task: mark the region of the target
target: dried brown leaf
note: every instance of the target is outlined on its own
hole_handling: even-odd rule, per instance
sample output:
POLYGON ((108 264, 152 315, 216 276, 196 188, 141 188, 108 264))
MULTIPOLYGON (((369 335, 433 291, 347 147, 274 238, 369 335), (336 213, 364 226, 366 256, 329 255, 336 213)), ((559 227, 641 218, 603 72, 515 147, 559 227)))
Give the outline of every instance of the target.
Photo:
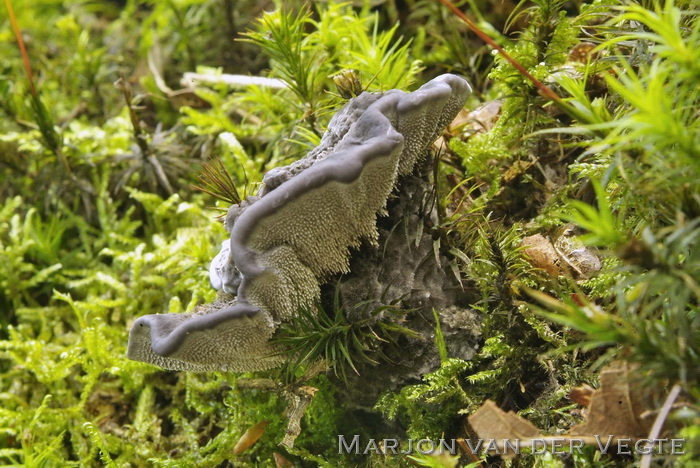
POLYGON ((497 440, 499 452, 503 453, 505 451, 504 440, 516 440, 525 441, 535 438, 541 437, 540 431, 531 423, 511 411, 506 413, 502 410, 491 400, 487 400, 483 404, 475 413, 468 417, 468 422, 481 439, 488 440, 497 440))
POLYGON ((636 438, 645 437, 649 432, 652 421, 647 421, 639 416, 649 408, 648 396, 639 387, 634 385, 634 376, 630 373, 635 369, 626 363, 617 363, 601 370, 600 377, 600 388, 594 391, 592 395, 586 422, 575 426, 569 431, 569 435, 582 435, 611 434, 617 437, 636 438))
POLYGON ((448 133, 453 136, 457 136, 461 132, 470 135, 487 132, 491 130, 500 117, 502 103, 499 101, 490 101, 470 112, 466 110, 462 109, 453 121, 448 128, 448 133))
POLYGON ((585 384, 582 386, 574 388, 569 392, 568 397, 571 401, 583 406, 587 406, 590 404, 592 396, 595 391, 591 386, 585 384))
MULTIPOLYGON (((575 426, 564 436, 543 436, 534 425, 512 412, 506 412, 497 407, 494 402, 487 400, 475 413, 468 417, 469 423, 480 439, 495 442, 498 454, 505 458, 511 457, 516 454, 506 448, 506 441, 512 442, 517 441, 521 447, 526 447, 534 442, 560 448, 567 445, 578 447, 582 444, 601 446, 600 437, 604 439, 610 437, 610 441, 625 439, 641 439, 648 435, 653 422, 640 416, 651 407, 648 395, 634 384, 633 367, 626 363, 616 363, 600 371, 600 389, 594 390, 587 386, 576 388, 570 394, 571 399, 579 403, 590 401, 586 422, 575 426)), ((489 446, 489 450, 496 450, 493 446, 489 446)))
POLYGON ((559 276, 563 272, 559 266, 560 260, 559 256, 550 241, 539 233, 534 235, 523 238, 521 245, 526 256, 533 267, 541 269, 545 271, 549 274, 555 277, 559 276))

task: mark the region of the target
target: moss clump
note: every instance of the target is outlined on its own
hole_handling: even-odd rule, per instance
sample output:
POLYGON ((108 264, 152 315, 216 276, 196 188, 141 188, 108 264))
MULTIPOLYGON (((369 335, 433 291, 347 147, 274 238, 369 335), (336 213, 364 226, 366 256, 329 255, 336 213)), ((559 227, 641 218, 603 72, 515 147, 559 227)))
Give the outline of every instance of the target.
MULTIPOLYGON (((310 8, 296 3, 266 14, 258 2, 109 2, 74 5, 12 1, 33 70, 31 83, 7 15, 0 36, 5 60, 0 68, 0 343, 0 464, 15 466, 272 466, 275 454, 299 464, 404 466, 413 462, 406 456, 338 455, 337 434, 372 436, 371 426, 402 439, 474 437, 464 419, 487 399, 523 415, 548 434, 559 434, 582 420, 581 409, 566 397, 570 389, 586 383, 596 386, 598 368, 614 359, 636 363, 640 384, 660 391, 647 410, 657 414, 670 387, 682 389, 663 425, 663 437, 685 438, 685 456, 663 455, 663 462, 694 466, 700 456, 699 316, 700 146, 697 91, 700 80, 700 26, 692 2, 535 1, 532 8, 483 8, 481 2, 470 2, 468 14, 521 64, 564 99, 552 104, 507 62, 495 56, 447 10, 431 2, 413 2, 407 15, 388 1, 372 7, 329 3, 310 8), (446 70, 465 74, 476 88, 468 109, 499 101, 497 112, 471 114, 449 130, 435 171, 442 216, 433 237, 472 299, 467 306, 483 314, 483 341, 472 360, 443 353, 441 367, 405 388, 389 389, 363 417, 351 417, 332 374, 294 383, 319 389, 301 419, 302 432, 291 451, 277 445, 286 434, 290 387, 255 388, 241 379, 264 378, 283 383, 280 373, 241 376, 166 372, 124 359, 128 327, 135 317, 149 313, 185 311, 213 298, 206 269, 225 235, 213 209, 227 207, 192 189, 203 162, 221 158, 241 198, 254 192, 265 171, 296 159, 317 143, 334 110, 343 103, 331 79, 344 69, 356 70, 367 90, 408 89, 446 70), (182 73, 195 71, 215 78, 223 72, 281 77, 286 88, 198 83, 180 90, 182 73), (563 231, 574 233, 603 265, 598 273, 578 273, 573 256, 557 241, 563 231), (559 255, 556 265, 536 264, 521 241, 537 233, 552 242, 559 255), (238 456, 232 451, 245 430, 264 420, 271 422, 257 443, 238 456)), ((508 463, 515 466, 623 466, 633 460, 590 449, 565 459, 549 455, 523 455, 508 463)), ((427 466, 454 466, 455 460, 415 456, 427 466)))

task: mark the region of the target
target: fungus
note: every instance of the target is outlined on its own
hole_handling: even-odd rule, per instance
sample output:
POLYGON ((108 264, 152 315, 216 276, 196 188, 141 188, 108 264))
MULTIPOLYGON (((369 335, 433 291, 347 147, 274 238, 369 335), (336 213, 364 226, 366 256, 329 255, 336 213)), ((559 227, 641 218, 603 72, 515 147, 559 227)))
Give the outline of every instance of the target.
POLYGON ((279 324, 303 307, 310 307, 320 298, 320 285, 332 274, 348 271, 350 250, 359 247, 363 239, 377 243, 377 215, 384 214, 387 202, 400 177, 411 173, 415 165, 427 152, 434 141, 462 108, 470 92, 468 82, 454 75, 441 75, 410 94, 395 89, 384 93, 364 93, 348 102, 331 120, 320 144, 304 158, 288 166, 268 171, 258 195, 230 208, 225 225, 231 236, 209 268, 213 286, 224 291, 216 302, 198 307, 192 313, 147 315, 136 320, 129 335, 128 357, 169 369, 197 371, 222 370, 242 371, 263 370, 280 364, 284 358, 269 341, 279 324))

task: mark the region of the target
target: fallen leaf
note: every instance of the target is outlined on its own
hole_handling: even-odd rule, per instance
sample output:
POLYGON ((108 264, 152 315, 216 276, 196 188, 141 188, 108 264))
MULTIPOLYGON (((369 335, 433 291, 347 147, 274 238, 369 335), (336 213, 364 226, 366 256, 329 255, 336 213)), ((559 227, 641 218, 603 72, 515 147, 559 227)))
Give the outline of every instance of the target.
POLYGON ((498 407, 493 401, 487 399, 479 410, 469 417, 469 422, 472 427, 479 435, 482 439, 527 438, 537 437, 541 433, 533 424, 517 415, 513 411, 505 412, 498 407))
POLYGON ((468 417, 468 422, 481 439, 486 440, 497 440, 498 449, 501 453, 505 451, 504 440, 513 440, 528 441, 534 438, 542 437, 539 431, 533 424, 511 411, 506 413, 502 410, 491 400, 486 400, 480 408, 475 413, 468 417))
POLYGON ((592 43, 588 42, 582 42, 575 45, 569 52, 567 60, 571 62, 578 62, 584 64, 590 61, 593 62, 599 58, 599 54, 593 51, 596 47, 596 45, 592 43))
POLYGON ((560 262, 560 258, 551 242, 546 238, 540 234, 526 237, 521 241, 521 246, 524 247, 523 252, 527 257, 531 265, 536 268, 542 269, 552 276, 557 277, 563 272, 559 266, 560 262))
POLYGON ((578 239, 575 228, 571 223, 562 227, 554 238, 554 248, 561 258, 571 269, 576 277, 584 279, 590 278, 593 274, 602 268, 602 264, 594 249, 586 246, 578 239))
POLYGON ((516 453, 506 447, 506 441, 512 444, 517 441, 520 447, 527 447, 535 442, 560 448, 576 442, 600 447, 600 437, 606 438, 610 437, 611 441, 623 439, 637 440, 645 437, 649 434, 653 421, 641 416, 653 409, 649 395, 634 385, 633 368, 625 362, 614 364, 601 370, 600 377, 600 388, 595 390, 587 386, 578 387, 570 392, 570 398, 579 403, 590 401, 586 422, 574 426, 567 434, 555 436, 545 436, 532 424, 511 411, 507 413, 499 408, 493 401, 487 400, 475 413, 468 417, 468 422, 481 440, 495 442, 495 447, 484 442, 480 450, 490 449, 505 458, 513 457, 516 453))
POLYGON ((600 375, 600 388, 594 391, 592 395, 586 422, 575 426, 569 431, 569 435, 582 435, 611 434, 617 437, 634 438, 644 437, 648 434, 653 422, 640 417, 642 413, 649 409, 650 403, 642 390, 631 382, 634 377, 630 375, 631 367, 626 363, 615 363, 617 364, 602 369, 600 375))
POLYGON ((499 101, 491 101, 486 103, 474 110, 468 113, 461 111, 448 128, 448 132, 452 133, 461 129, 462 132, 471 135, 487 132, 492 129, 500 117, 502 103, 499 101))
POLYGON ((582 406, 587 406, 590 404, 592 395, 596 391, 590 386, 586 384, 582 386, 574 388, 569 392, 568 397, 570 400, 582 406))

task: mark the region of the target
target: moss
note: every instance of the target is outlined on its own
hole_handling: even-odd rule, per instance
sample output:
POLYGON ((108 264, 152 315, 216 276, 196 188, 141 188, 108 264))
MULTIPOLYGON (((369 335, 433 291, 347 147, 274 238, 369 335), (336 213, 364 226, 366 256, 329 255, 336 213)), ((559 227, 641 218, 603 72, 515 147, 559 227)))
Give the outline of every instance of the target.
MULTIPOLYGON (((272 466, 274 451, 297 464, 407 466, 407 457, 338 455, 337 433, 402 439, 470 437, 464 421, 486 398, 517 412, 553 435, 581 421, 581 413, 565 395, 583 382, 595 385, 599 365, 614 358, 638 363, 642 384, 663 390, 677 384, 684 390, 664 424, 665 436, 687 438, 685 455, 664 461, 692 467, 698 461, 698 342, 699 139, 698 102, 699 26, 692 2, 574 2, 543 0, 505 10, 470 1, 468 13, 520 63, 564 98, 564 105, 549 102, 505 60, 495 56, 443 8, 429 2, 410 2, 411 13, 398 12, 390 1, 371 8, 328 3, 309 9, 295 2, 274 13, 262 14, 262 4, 251 2, 103 2, 75 5, 13 1, 35 77, 30 85, 6 15, 0 37, 5 59, 0 69, 0 327, 0 463, 10 466, 272 466), (253 193, 267 170, 298 158, 314 145, 341 99, 331 78, 343 69, 356 69, 368 90, 409 89, 444 71, 464 72, 475 86, 472 109, 496 98, 503 104, 488 129, 449 129, 437 174, 443 214, 435 239, 468 292, 468 305, 483 316, 483 339, 473 358, 444 355, 440 367, 407 386, 389 390, 361 415, 348 409, 341 382, 325 374, 304 383, 319 389, 305 413, 295 451, 279 447, 287 426, 285 394, 238 385, 244 377, 283 380, 276 372, 256 375, 172 373, 125 359, 127 328, 137 315, 184 311, 213 298, 206 268, 225 235, 208 196, 192 190, 201 162, 220 156, 241 196, 253 193), (519 241, 535 233, 550 237, 565 223, 573 223, 603 262, 600 272, 586 279, 567 272, 555 277, 532 266, 519 241), (286 78, 292 89, 242 88, 200 84, 179 92, 181 73, 195 70, 216 75, 219 71, 286 78), (258 443, 238 456, 232 450, 245 430, 263 420, 271 421, 258 443), (533 298, 533 289, 551 297, 543 305, 533 298), (278 27, 282 18, 291 26, 287 35, 278 27)), ((527 455, 510 462, 510 466, 621 466, 632 461, 590 449, 569 459, 527 455)), ((451 466, 451 461, 420 457, 423 464, 451 466)))

